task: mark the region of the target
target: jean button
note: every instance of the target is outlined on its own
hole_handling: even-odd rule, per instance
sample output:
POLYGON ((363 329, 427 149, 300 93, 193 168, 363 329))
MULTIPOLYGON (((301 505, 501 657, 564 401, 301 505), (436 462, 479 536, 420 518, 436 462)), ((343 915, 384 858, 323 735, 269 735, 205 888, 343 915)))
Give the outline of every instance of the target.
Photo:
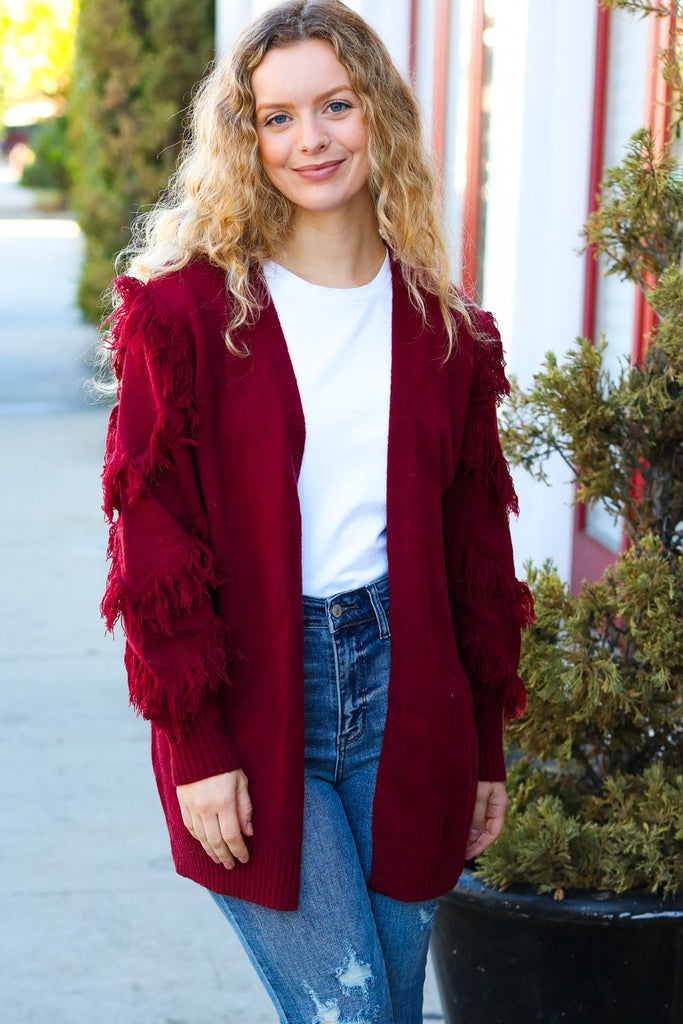
POLYGON ((334 618, 337 619, 341 617, 343 613, 343 608, 339 603, 335 603, 331 608, 331 613, 334 618))

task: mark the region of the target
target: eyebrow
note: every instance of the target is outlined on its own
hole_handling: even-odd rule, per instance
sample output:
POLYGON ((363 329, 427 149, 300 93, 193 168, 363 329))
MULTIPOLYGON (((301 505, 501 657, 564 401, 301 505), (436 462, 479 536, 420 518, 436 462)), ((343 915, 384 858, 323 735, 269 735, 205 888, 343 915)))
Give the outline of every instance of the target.
MULTIPOLYGON (((354 93, 352 87, 348 85, 340 85, 314 97, 313 102, 314 104, 324 100, 335 93, 346 92, 354 93)), ((290 103, 282 102, 283 103, 271 102, 259 104, 255 111, 257 116, 261 111, 271 109, 293 109, 295 105, 290 103)))

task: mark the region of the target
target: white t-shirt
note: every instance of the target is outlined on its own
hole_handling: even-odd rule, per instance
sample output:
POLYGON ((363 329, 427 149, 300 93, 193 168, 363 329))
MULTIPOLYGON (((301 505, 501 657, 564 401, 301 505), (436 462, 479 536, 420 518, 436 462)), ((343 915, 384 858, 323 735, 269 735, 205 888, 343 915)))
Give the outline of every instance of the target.
POLYGON ((264 267, 266 281, 282 328, 299 389, 306 427, 305 446, 298 487, 302 519, 303 592, 309 596, 326 597, 371 583, 387 572, 386 537, 386 484, 391 365, 392 286, 389 254, 373 281, 356 288, 331 288, 312 284, 270 261, 264 267))

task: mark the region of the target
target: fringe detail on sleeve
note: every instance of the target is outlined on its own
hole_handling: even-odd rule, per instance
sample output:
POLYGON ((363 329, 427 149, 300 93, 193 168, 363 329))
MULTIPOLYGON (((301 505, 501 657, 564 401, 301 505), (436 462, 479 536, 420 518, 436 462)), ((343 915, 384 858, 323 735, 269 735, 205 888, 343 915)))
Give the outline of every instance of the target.
MULTIPOLYGON (((521 629, 529 627, 534 621, 534 605, 532 593, 526 583, 517 579, 495 561, 468 545, 453 554, 454 584, 467 597, 480 599, 484 597, 496 603, 515 626, 521 629)), ((458 637, 458 647, 463 665, 470 678, 481 688, 495 691, 501 694, 506 719, 520 717, 523 713, 527 701, 524 685, 509 657, 501 657, 494 637, 470 636, 458 637)))
POLYGON ((229 683, 227 668, 230 647, 227 629, 219 624, 202 636, 193 656, 184 658, 177 666, 173 679, 160 682, 148 666, 138 655, 130 642, 126 644, 125 661, 128 677, 130 703, 143 718, 152 720, 177 742, 181 740, 189 722, 197 713, 203 700, 207 693, 215 693, 224 685, 229 683))
POLYGON ((502 695, 504 718, 508 720, 521 717, 524 713, 526 706, 526 693, 523 682, 516 670, 510 668, 496 653, 495 646, 488 640, 477 643, 470 640, 458 640, 458 649, 462 665, 470 678, 479 682, 481 688, 496 691, 502 695))
POLYGON ((500 404, 510 393, 510 385, 505 373, 505 361, 502 343, 495 319, 491 313, 483 310, 477 310, 475 318, 475 327, 478 338, 475 359, 477 363, 475 373, 478 379, 478 384, 481 394, 495 396, 496 404, 500 404))
POLYGON ((465 545, 453 555, 453 565, 456 576, 456 583, 468 597, 490 598, 506 610, 518 628, 525 629, 532 625, 535 619, 533 596, 527 584, 517 579, 495 561, 469 545, 465 545))
POLYGON ((518 515, 519 511, 518 501, 508 463, 502 452, 497 432, 477 420, 468 424, 462 447, 461 457, 465 471, 469 477, 481 479, 500 503, 506 508, 508 514, 518 515))
POLYGON ((119 514, 132 510, 136 500, 159 482, 164 474, 176 472, 174 456, 179 446, 193 444, 198 420, 194 397, 194 362, 181 330, 175 329, 169 318, 159 311, 142 281, 122 276, 114 284, 120 303, 110 318, 107 340, 112 367, 119 384, 126 373, 127 354, 133 358, 134 374, 142 374, 137 383, 149 404, 144 410, 149 433, 136 441, 135 423, 125 425, 117 405, 111 412, 102 478, 105 513, 110 525, 108 553, 111 563, 101 610, 109 630, 122 617, 127 640, 125 657, 131 705, 145 718, 152 720, 178 742, 207 694, 216 692, 229 683, 228 667, 239 658, 227 626, 215 614, 211 625, 189 639, 180 628, 184 614, 201 612, 201 605, 211 601, 211 590, 218 585, 214 557, 202 538, 188 533, 180 543, 175 544, 145 583, 127 581, 119 514))
MULTIPOLYGON (((480 479, 510 514, 518 515, 519 507, 508 463, 503 454, 497 429, 492 422, 472 418, 467 424, 462 444, 461 459, 468 477, 480 479)), ((478 338, 475 352, 474 387, 479 398, 498 405, 510 394, 510 385, 505 374, 505 363, 502 345, 495 320, 487 311, 476 310, 475 325, 478 338)))
POLYGON ((521 630, 533 625, 533 598, 527 584, 516 578, 496 561, 478 551, 470 545, 465 545, 454 553, 454 566, 456 574, 456 583, 468 597, 486 597, 505 607, 511 616, 514 623, 521 630))
POLYGON ((200 540, 188 538, 187 546, 175 550, 164 565, 146 582, 143 589, 129 587, 124 580, 121 563, 120 545, 117 524, 111 524, 107 556, 111 561, 105 594, 101 604, 101 612, 108 630, 112 630, 117 620, 125 613, 141 627, 169 636, 173 634, 174 618, 178 613, 192 610, 209 589, 219 585, 212 553, 200 540))
POLYGON ((156 309, 142 282, 134 278, 122 276, 116 279, 113 287, 122 300, 109 319, 109 330, 106 341, 116 379, 121 382, 126 352, 132 338, 142 347, 152 370, 158 416, 148 443, 142 451, 134 452, 122 451, 117 444, 117 409, 113 411, 110 422, 103 477, 104 511, 110 521, 115 510, 121 508, 121 491, 125 479, 127 498, 131 501, 149 488, 163 473, 173 469, 172 451, 182 444, 193 444, 198 417, 193 394, 193 363, 178 334, 174 334, 169 319, 156 309))

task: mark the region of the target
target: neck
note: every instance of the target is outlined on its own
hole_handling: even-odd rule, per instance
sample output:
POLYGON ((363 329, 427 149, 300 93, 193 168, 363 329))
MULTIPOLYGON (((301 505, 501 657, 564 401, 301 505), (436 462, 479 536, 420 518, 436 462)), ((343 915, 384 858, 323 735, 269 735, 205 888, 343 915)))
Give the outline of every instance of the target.
POLYGON ((366 194, 358 197, 352 208, 324 211, 297 210, 290 237, 277 260, 291 272, 313 284, 329 287, 356 287, 369 283, 377 274, 385 256, 385 249, 378 230, 370 195, 366 194))

